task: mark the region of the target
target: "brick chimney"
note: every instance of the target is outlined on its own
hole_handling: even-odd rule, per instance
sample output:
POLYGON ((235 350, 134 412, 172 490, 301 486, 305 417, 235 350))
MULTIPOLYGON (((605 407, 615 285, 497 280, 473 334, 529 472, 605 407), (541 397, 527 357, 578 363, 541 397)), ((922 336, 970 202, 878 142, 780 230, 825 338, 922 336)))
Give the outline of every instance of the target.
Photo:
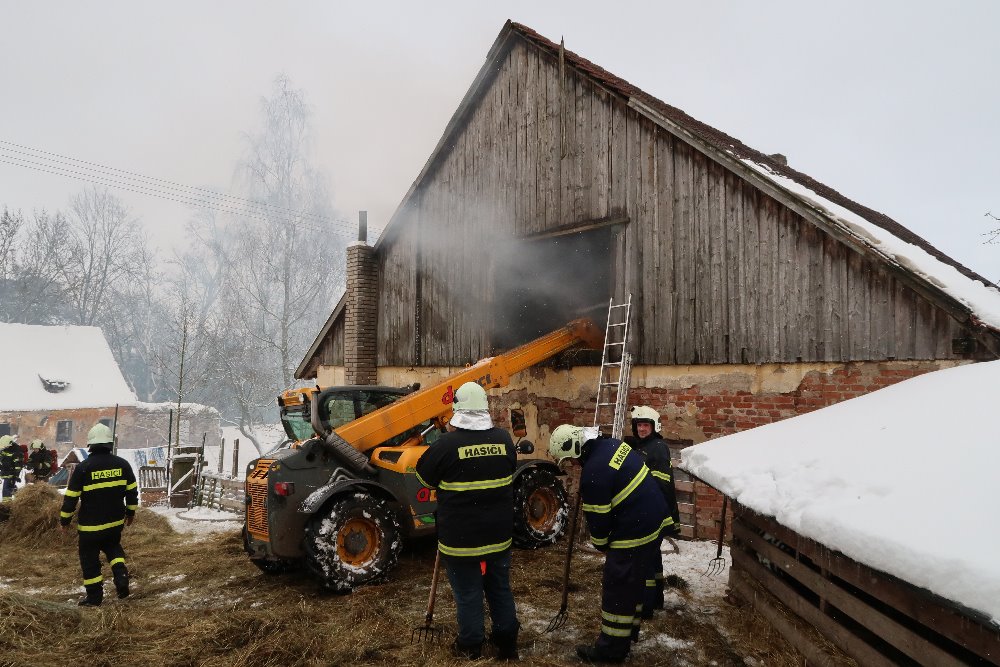
POLYGON ((345 384, 372 385, 377 383, 376 365, 377 321, 377 276, 374 249, 367 244, 367 212, 362 210, 359 214, 359 239, 347 247, 345 324, 344 337, 345 384))

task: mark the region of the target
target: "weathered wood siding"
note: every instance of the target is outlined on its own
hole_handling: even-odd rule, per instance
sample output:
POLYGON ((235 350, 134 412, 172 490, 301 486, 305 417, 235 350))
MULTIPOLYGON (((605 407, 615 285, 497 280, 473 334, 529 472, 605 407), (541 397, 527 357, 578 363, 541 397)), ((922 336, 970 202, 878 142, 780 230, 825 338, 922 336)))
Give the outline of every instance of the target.
POLYGON ((379 365, 456 365, 490 355, 491 301, 496 280, 489 257, 507 242, 577 225, 617 219, 628 220, 614 265, 625 268, 613 290, 620 295, 630 290, 636 302, 634 350, 639 364, 694 364, 951 358, 951 339, 963 335, 961 325, 884 270, 629 107, 623 101, 567 67, 561 95, 558 60, 518 39, 501 57, 449 143, 407 203, 405 211, 380 245, 379 365))
POLYGON ((344 326, 345 322, 342 310, 339 317, 335 320, 326 336, 317 351, 318 365, 329 366, 344 366, 344 326))

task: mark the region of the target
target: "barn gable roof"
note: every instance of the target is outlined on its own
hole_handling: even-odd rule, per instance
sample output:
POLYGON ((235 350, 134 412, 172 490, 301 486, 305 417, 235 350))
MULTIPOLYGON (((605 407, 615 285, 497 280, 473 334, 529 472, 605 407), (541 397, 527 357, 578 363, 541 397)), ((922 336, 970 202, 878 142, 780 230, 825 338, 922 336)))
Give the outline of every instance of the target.
MULTIPOLYGON (((467 117, 481 100, 500 61, 516 43, 526 43, 558 59, 561 49, 566 67, 578 72, 669 133, 708 156, 848 246, 880 262, 905 283, 957 319, 988 335, 987 345, 1000 355, 1000 290, 987 279, 935 248, 926 240, 884 214, 853 201, 832 188, 725 133, 694 118, 571 51, 564 49, 523 24, 507 21, 491 48, 484 64, 445 129, 442 136, 375 244, 376 251, 391 241, 401 225, 411 199, 454 144, 467 117)), ((304 372, 342 308, 338 306, 298 368, 304 372)))

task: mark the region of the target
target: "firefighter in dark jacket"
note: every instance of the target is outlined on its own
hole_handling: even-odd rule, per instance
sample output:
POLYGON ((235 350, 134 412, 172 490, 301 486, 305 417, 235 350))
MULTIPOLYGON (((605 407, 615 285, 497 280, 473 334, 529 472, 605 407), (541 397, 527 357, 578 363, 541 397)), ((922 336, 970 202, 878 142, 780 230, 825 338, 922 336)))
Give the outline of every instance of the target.
POLYGON ((419 459, 416 466, 417 479, 424 485, 437 490, 437 517, 438 545, 455 598, 459 633, 452 647, 455 655, 471 659, 479 659, 485 636, 483 598, 485 592, 492 622, 491 642, 497 647, 497 659, 518 660, 517 639, 519 627, 510 581, 511 551, 514 513, 512 484, 516 463, 516 452, 511 437, 506 431, 493 427, 485 391, 477 383, 469 382, 462 385, 454 394, 454 414, 449 423, 453 429, 442 435, 419 459))
POLYGON ((23 451, 12 436, 5 435, 0 438, 0 484, 3 488, 0 492, 0 502, 10 502, 24 465, 23 451))
POLYGON ((28 456, 27 467, 32 477, 32 482, 43 482, 47 480, 52 472, 53 453, 45 447, 43 442, 39 439, 36 439, 31 442, 28 456))
POLYGON ((645 580, 659 554, 660 535, 671 520, 665 500, 643 457, 623 441, 602 436, 594 429, 562 424, 553 431, 549 445, 549 453, 559 461, 568 457, 579 460, 582 467, 580 482, 581 500, 593 546, 606 554, 602 583, 601 631, 595 644, 578 646, 576 650, 579 658, 586 662, 622 663, 629 654, 632 642, 638 640, 645 580))
POLYGON ((79 538, 79 555, 86 594, 78 603, 82 606, 99 606, 103 599, 103 580, 100 552, 104 553, 110 565, 118 597, 123 599, 129 595, 129 576, 121 543, 123 527, 132 524, 138 503, 137 481, 128 461, 111 453, 113 441, 112 430, 99 422, 88 432, 89 457, 75 467, 67 487, 60 517, 61 530, 66 531, 79 503, 77 522, 79 538))
MULTIPOLYGON (((648 406, 634 406, 631 411, 632 436, 624 438, 627 443, 644 456, 651 475, 656 479, 667 505, 670 516, 663 533, 663 537, 673 537, 679 534, 679 512, 676 496, 669 447, 660 434, 660 414, 648 406)), ((664 578, 662 557, 658 557, 654 564, 654 570, 644 583, 646 588, 643 603, 643 618, 652 618, 654 610, 663 608, 664 578)))

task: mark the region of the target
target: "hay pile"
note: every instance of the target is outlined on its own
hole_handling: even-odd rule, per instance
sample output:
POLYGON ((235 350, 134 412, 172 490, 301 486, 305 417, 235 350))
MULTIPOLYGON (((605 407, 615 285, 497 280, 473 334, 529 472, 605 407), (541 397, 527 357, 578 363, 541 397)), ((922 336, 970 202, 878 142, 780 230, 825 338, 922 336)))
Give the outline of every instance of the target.
MULTIPOLYGON (((400 667, 468 665, 451 657, 447 647, 455 633, 454 606, 446 578, 442 577, 434 623, 446 631, 442 644, 411 644, 411 630, 423 624, 434 554, 434 541, 411 541, 387 583, 360 589, 350 596, 325 593, 303 572, 267 577, 244 557, 238 526, 224 532, 194 535, 175 532, 164 517, 141 507, 134 525, 125 531, 123 541, 133 579, 133 595, 125 601, 116 600, 110 585, 102 608, 82 610, 74 604, 82 591, 75 535, 64 536, 55 528, 61 496, 45 484, 18 491, 9 519, 0 526, 0 663, 15 665, 67 665, 85 658, 88 666, 179 667, 201 665, 228 667, 375 665, 400 667)), ((521 622, 522 665, 575 665, 573 646, 594 640, 598 631, 602 557, 582 552, 575 558, 569 622, 564 629, 547 635, 543 629, 559 609, 563 551, 563 546, 531 552, 516 551, 511 579, 521 622)), ((644 624, 644 641, 635 646, 632 665, 744 665, 741 655, 766 655, 740 640, 739 610, 706 609, 702 601, 686 607, 689 591, 677 590, 680 607, 644 624)), ((759 628, 750 628, 747 642, 759 628)), ((767 664, 795 664, 769 660, 767 664)))

